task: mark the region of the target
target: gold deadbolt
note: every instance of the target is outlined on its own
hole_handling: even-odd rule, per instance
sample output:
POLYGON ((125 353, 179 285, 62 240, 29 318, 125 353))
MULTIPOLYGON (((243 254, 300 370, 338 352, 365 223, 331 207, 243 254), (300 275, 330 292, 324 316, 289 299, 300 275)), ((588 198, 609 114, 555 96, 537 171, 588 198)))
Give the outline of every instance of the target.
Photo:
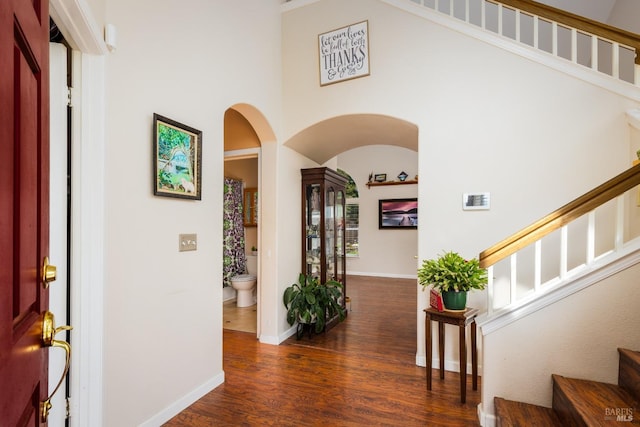
POLYGON ((43 261, 42 272, 42 276, 41 278, 43 286, 47 289, 51 282, 55 281, 57 277, 57 267, 53 265, 49 264, 49 258, 45 256, 43 261))

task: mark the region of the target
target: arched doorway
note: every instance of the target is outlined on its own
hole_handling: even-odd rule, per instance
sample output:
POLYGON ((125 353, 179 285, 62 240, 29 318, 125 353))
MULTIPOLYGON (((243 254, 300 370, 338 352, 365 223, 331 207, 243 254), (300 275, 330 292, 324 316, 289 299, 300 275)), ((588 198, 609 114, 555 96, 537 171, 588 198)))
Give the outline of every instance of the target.
MULTIPOLYGON (((247 257, 247 263, 258 277, 255 308, 249 307, 235 308, 235 306, 228 306, 232 313, 229 319, 225 313, 223 327, 250 332, 255 332, 259 339, 261 326, 261 259, 259 250, 261 239, 260 202, 261 186, 261 148, 264 141, 273 141, 275 137, 271 128, 262 114, 253 106, 246 104, 236 104, 225 111, 224 120, 224 152, 225 178, 230 178, 241 181, 245 194, 259 195, 252 198, 254 214, 250 215, 254 220, 244 222, 244 232, 247 257)), ((234 296, 233 289, 224 288, 223 297, 224 311, 226 314, 228 304, 224 300, 234 296)))
POLYGON ((414 124, 404 120, 389 116, 377 114, 351 114, 338 116, 321 121, 302 130, 288 140, 284 145, 317 162, 323 164, 340 153, 359 147, 370 145, 388 145, 406 148, 418 152, 418 127, 414 124))
MULTIPOLYGON (((418 230, 380 230, 378 223, 379 202, 383 199, 416 198, 419 192, 418 186, 419 164, 418 158, 419 134, 417 125, 399 118, 380 114, 347 114, 326 119, 310 125, 289 138, 284 145, 321 165, 336 168, 342 168, 353 177, 360 188, 358 230, 358 259, 347 259, 347 274, 366 275, 394 278, 415 278, 417 266, 418 244, 418 230), (386 174, 385 180, 391 181, 388 186, 368 186, 373 174, 386 174), (400 183, 398 177, 404 171, 408 176, 407 182, 400 183), (410 169, 404 169, 408 163, 410 169)), ((416 282, 416 293, 420 291, 416 282)), ((419 210, 419 216, 424 214, 419 210)))

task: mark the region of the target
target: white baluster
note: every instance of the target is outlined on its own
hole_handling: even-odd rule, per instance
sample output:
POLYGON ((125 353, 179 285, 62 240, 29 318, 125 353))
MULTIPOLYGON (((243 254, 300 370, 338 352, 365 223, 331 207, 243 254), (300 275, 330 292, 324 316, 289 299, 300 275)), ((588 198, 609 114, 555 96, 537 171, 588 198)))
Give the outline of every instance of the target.
POLYGON ((598 69, 599 54, 598 45, 598 37, 591 35, 591 68, 597 71, 598 69))
POLYGON ((533 15, 533 30, 534 48, 539 49, 539 18, 537 15, 533 15))
POLYGON ((534 250, 535 254, 534 255, 534 288, 537 293, 540 290, 541 286, 542 257, 541 255, 542 249, 541 240, 537 240, 535 243, 534 250))
POLYGON ((552 22, 552 53, 554 56, 558 56, 558 26, 557 22, 553 21, 552 22))
POLYGON ((577 35, 577 31, 574 27, 571 30, 571 61, 576 64, 578 63, 578 52, 577 35))
POLYGON ((622 249, 624 242, 624 205, 625 207, 624 198, 624 194, 617 197, 616 204, 616 223, 615 246, 615 250, 618 251, 622 249))
POLYGON ((615 78, 619 79, 620 75, 620 47, 619 43, 613 42, 612 45, 612 76, 615 78))
POLYGON ((520 23, 521 17, 520 11, 519 9, 515 9, 515 37, 516 41, 521 42, 521 21, 520 23))
POLYGON ((490 265, 487 269, 487 309, 488 315, 492 314, 494 306, 494 280, 493 273, 494 267, 490 265))
POLYGON ((510 256, 510 303, 512 304, 516 301, 517 279, 517 252, 510 256))
POLYGON ((487 1, 486 0, 482 0, 481 3, 481 28, 485 30, 486 30, 486 5, 487 1))
POLYGON ((470 23, 470 3, 469 5, 470 0, 465 0, 465 22, 470 23))
POLYGON ((568 229, 566 225, 565 225, 560 228, 561 233, 560 252, 560 273, 559 275, 560 279, 564 279, 566 275, 567 271, 567 262, 568 240, 568 229))
POLYGON ((595 256, 595 210, 588 213, 587 241, 587 246, 586 261, 587 265, 591 264, 594 260, 595 256))

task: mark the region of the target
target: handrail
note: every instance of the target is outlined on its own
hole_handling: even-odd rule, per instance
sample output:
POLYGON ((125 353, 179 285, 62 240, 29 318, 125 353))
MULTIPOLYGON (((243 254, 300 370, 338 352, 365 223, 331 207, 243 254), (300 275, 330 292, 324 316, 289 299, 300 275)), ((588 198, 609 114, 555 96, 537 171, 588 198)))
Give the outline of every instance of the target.
POLYGON ((481 267, 486 268, 509 256, 572 221, 620 195, 632 188, 640 184, 640 164, 632 167, 555 211, 480 253, 479 258, 481 267))
POLYGON ((635 49, 636 54, 635 59, 635 63, 640 65, 640 35, 593 20, 531 0, 488 0, 494 2, 499 3, 516 8, 576 29, 581 30, 606 39, 626 45, 635 49))

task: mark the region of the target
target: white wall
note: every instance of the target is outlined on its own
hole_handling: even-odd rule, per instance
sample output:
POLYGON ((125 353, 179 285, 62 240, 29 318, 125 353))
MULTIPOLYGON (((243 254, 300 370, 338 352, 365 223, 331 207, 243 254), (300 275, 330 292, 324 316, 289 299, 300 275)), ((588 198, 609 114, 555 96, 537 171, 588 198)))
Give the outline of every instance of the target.
POLYGON ((302 237, 301 233, 302 215, 301 211, 302 203, 301 174, 300 169, 320 166, 287 147, 280 147, 277 171, 278 187, 277 199, 278 203, 276 215, 277 227, 277 256, 275 257, 276 279, 268 299, 265 299, 264 307, 275 315, 266 316, 270 319, 276 319, 275 327, 275 336, 269 341, 265 338, 260 339, 264 342, 280 343, 293 331, 286 321, 286 310, 282 298, 285 289, 293 283, 297 282, 302 266, 302 237), (277 342, 272 341, 277 338, 277 342))
MULTIPOLYGON (((629 129, 624 112, 637 105, 638 89, 629 85, 628 96, 604 89, 590 81, 578 79, 562 71, 564 62, 540 56, 540 64, 531 60, 536 54, 514 54, 485 42, 490 36, 451 30, 430 21, 428 13, 418 16, 392 6, 390 2, 325 0, 287 11, 283 16, 284 125, 284 140, 311 125, 329 117, 355 113, 373 113, 394 116, 419 126, 419 197, 420 223, 418 231, 419 259, 431 258, 446 248, 470 257, 605 181, 629 166, 629 129), (369 21, 370 76, 322 87, 318 83, 317 34, 364 20, 369 21), (461 207, 462 192, 487 191, 491 193, 491 211, 463 211, 461 207)), ((425 294, 418 292, 417 325, 417 361, 424 363, 424 319, 422 310, 427 304, 425 294)), ((471 293, 470 305, 483 308, 486 300, 482 292, 471 293)), ((448 360, 456 360, 457 348, 451 339, 445 352, 448 360)), ((550 351, 542 341, 540 352, 550 351)))
POLYGON ((417 198, 417 184, 370 187, 366 186, 370 174, 386 173, 389 181, 397 180, 397 175, 403 171, 409 175, 411 181, 417 174, 418 169, 417 152, 396 146, 377 145, 352 149, 337 156, 338 167, 350 174, 358 189, 359 219, 359 257, 347 258, 347 270, 348 274, 412 278, 416 277, 418 231, 414 229, 392 229, 380 230, 378 222, 378 200, 383 199, 406 198, 417 198))
POLYGON ((279 1, 245 0, 229 2, 191 1, 187 8, 181 1, 107 0, 105 20, 118 28, 118 50, 107 58, 106 242, 104 389, 105 425, 157 425, 223 380, 222 358, 222 245, 223 120, 225 110, 239 102, 254 105, 277 128, 280 121, 280 22, 279 1), (194 201, 152 196, 152 116, 155 112, 203 131, 202 162, 202 201, 194 201), (198 233, 198 251, 178 253, 178 233, 198 233))

